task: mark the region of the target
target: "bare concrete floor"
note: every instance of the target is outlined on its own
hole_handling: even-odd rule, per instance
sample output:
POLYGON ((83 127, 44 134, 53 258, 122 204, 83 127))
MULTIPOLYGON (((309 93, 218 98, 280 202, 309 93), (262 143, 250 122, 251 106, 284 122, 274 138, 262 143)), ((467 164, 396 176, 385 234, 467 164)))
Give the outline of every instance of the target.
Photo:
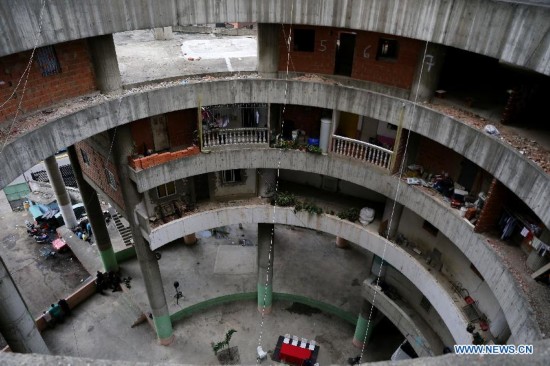
MULTIPOLYGON (((130 293, 109 293, 104 296, 96 295, 74 311, 74 316, 64 324, 43 334, 53 354, 134 361, 176 362, 198 364, 218 364, 209 343, 221 341, 228 329, 237 329, 231 344, 239 347, 240 359, 243 364, 256 364, 255 351, 259 343, 266 350, 273 350, 278 337, 287 333, 316 340, 321 348, 318 361, 322 364, 345 364, 348 357, 359 355, 360 351, 351 344, 355 327, 336 316, 319 312, 284 301, 273 302, 273 313, 262 318, 255 301, 244 301, 210 308, 174 323, 175 342, 169 348, 157 345, 153 329, 146 323, 130 329, 135 319, 130 302, 135 301, 144 309, 148 309, 145 291, 136 260, 123 264, 122 276, 132 276, 130 293)), ((200 238, 199 243, 191 247, 180 244, 170 245, 160 250, 162 256, 159 261, 165 292, 171 313, 205 300, 227 294, 255 291, 257 286, 256 263, 256 225, 243 225, 242 229, 236 226, 226 228, 227 234, 200 238), (176 304, 174 280, 180 281, 180 289, 185 297, 176 304), (246 246, 239 245, 239 239, 249 239, 246 246)), ((356 249, 343 250, 335 247, 333 236, 304 229, 277 225, 274 259, 274 291, 302 295, 331 304, 357 315, 361 303, 359 282, 368 274, 368 255, 356 249)), ((387 360, 404 338, 390 323, 381 322, 374 330, 374 335, 364 354, 364 361, 387 360)))
POLYGON ((174 38, 170 40, 158 41, 154 39, 153 30, 137 30, 139 31, 122 32, 114 35, 115 46, 122 80, 125 85, 182 76, 222 72, 254 71, 257 67, 256 46, 256 38, 251 36, 223 36, 211 34, 187 34, 174 32, 174 38))

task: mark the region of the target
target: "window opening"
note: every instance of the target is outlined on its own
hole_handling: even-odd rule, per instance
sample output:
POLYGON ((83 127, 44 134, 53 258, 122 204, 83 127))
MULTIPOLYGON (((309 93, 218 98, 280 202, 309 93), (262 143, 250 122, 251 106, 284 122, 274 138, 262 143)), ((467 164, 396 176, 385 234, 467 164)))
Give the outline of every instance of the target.
POLYGON ((238 168, 234 170, 226 170, 222 172, 222 182, 225 183, 237 183, 242 181, 241 172, 238 168))
POLYGON ((117 188, 116 180, 114 175, 110 170, 106 169, 105 170, 108 184, 114 189, 116 190, 117 188))
POLYGON ((294 29, 294 45, 293 50, 295 51, 310 52, 314 52, 315 38, 315 30, 311 29, 294 29))
POLYGON ((161 198, 173 195, 176 193, 176 189, 175 182, 171 182, 164 184, 157 187, 157 192, 158 198, 161 198))
POLYGON ((86 152, 82 149, 80 149, 82 159, 84 163, 88 166, 90 165, 90 162, 89 157, 86 152))
POLYGON ((53 46, 47 46, 36 49, 36 56, 37 62, 41 70, 42 76, 48 76, 56 74, 61 73, 61 67, 56 54, 55 50, 53 46))
POLYGON ((393 40, 381 38, 379 42, 379 44, 377 58, 382 59, 397 59, 398 51, 398 44, 397 40, 393 40))

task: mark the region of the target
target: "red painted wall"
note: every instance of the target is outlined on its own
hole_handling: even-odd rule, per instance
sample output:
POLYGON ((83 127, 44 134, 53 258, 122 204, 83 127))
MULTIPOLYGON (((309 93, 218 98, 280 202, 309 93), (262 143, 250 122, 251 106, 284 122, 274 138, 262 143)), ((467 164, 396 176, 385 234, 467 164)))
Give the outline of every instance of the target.
MULTIPOLYGON (((96 90, 95 78, 86 40, 79 40, 53 45, 61 68, 61 73, 48 76, 44 76, 36 60, 36 54, 32 63, 19 115, 46 107, 63 100, 85 94, 96 90)), ((27 51, 0 58, 0 104, 7 100, 15 89, 30 59, 31 51, 27 51)), ((0 123, 14 117, 21 96, 25 79, 24 77, 15 97, 0 109, 0 123)))
MULTIPOLYGON (((196 109, 188 109, 186 110, 175 111, 166 114, 166 121, 167 131, 171 149, 177 149, 183 147, 188 147, 192 145, 193 139, 193 133, 197 128, 197 113, 196 109)), ((153 149, 154 145, 152 132, 149 118, 145 118, 131 123, 131 131, 135 144, 137 154, 144 154, 145 145, 148 149, 153 149)))

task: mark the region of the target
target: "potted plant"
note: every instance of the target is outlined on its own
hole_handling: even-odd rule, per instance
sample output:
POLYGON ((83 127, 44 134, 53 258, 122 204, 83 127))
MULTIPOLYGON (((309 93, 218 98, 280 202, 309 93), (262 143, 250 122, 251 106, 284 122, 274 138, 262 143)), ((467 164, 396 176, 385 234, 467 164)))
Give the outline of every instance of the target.
POLYGON ((225 335, 225 340, 215 343, 211 341, 211 346, 218 360, 222 364, 240 364, 240 357, 238 351, 238 347, 230 347, 230 341, 234 333, 237 332, 235 329, 230 329, 225 335))

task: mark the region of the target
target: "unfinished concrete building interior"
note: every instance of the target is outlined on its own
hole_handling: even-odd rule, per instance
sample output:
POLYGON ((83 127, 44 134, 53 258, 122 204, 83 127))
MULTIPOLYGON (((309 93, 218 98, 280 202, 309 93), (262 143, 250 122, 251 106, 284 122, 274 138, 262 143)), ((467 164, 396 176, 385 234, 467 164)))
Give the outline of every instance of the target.
POLYGON ((544 0, 301 1, 297 0, 168 0, 146 1, 8 0, 0 2, 0 188, 4 188, 42 160, 63 223, 55 233, 87 273, 83 281, 62 296, 70 313, 61 323, 45 309, 30 311, 17 260, 8 259, 8 235, 0 233, 0 332, 7 345, 0 354, 0 364, 111 364, 135 362, 187 364, 339 364, 412 359, 403 364, 548 364, 550 324, 550 123, 546 109, 550 96, 550 4, 544 0), (170 41, 178 31, 190 38, 178 43, 176 57, 151 48, 144 58, 124 47, 140 31, 157 44, 170 41), (528 345, 525 355, 457 355, 455 345, 528 345), (92 245, 79 235, 71 191, 78 193, 92 231, 92 245), (58 165, 59 151, 66 151, 78 189, 67 190, 58 165), (240 42, 212 43, 222 34, 246 37, 240 42), (109 277, 113 290, 102 288, 109 277), (156 56, 164 67, 150 63, 156 56), (114 223, 106 223, 106 210, 114 223))

